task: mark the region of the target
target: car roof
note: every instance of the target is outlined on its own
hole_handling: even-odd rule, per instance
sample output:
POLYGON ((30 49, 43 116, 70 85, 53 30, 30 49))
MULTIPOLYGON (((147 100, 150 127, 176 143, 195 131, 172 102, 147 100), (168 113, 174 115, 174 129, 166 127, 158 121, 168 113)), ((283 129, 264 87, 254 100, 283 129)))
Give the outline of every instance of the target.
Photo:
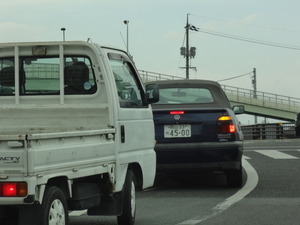
POLYGON ((148 82, 146 83, 155 83, 159 85, 165 85, 172 84, 170 85, 177 84, 199 84, 212 85, 216 86, 221 87, 219 83, 215 81, 210 80, 194 79, 177 79, 173 80, 160 80, 148 82))
MULTIPOLYGON (((192 79, 186 80, 188 79, 183 79, 181 80, 163 80, 148 82, 146 83, 153 83, 157 84, 159 88, 166 88, 187 87, 195 87, 199 88, 201 87, 206 88, 210 90, 213 96, 215 101, 213 103, 209 103, 205 104, 201 103, 201 107, 210 108, 218 108, 222 107, 227 108, 231 108, 230 103, 220 84, 218 82, 209 80, 192 79)), ((170 104, 169 105, 159 104, 153 104, 153 108, 170 108, 177 107, 178 109, 178 105, 174 105, 170 104)), ((200 104, 189 104, 185 106, 187 107, 192 108, 198 108, 200 104)), ((184 107, 183 103, 180 105, 184 107)))

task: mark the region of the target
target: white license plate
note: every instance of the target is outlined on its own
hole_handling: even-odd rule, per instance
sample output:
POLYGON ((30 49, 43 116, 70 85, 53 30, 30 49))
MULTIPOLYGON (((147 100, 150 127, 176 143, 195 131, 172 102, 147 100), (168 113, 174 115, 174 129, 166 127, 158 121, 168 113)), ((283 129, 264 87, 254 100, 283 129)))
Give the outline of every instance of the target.
POLYGON ((164 125, 164 137, 167 138, 182 138, 191 137, 191 125, 189 124, 178 124, 174 125, 164 125))

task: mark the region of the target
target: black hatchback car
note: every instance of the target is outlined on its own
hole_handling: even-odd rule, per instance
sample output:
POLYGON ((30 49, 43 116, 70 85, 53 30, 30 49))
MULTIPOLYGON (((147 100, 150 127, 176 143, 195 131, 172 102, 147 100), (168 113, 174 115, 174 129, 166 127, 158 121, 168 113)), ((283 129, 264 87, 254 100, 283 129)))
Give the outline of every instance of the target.
POLYGON ((155 149, 157 156, 157 172, 173 172, 224 171, 227 176, 227 182, 230 187, 240 187, 242 184, 242 164, 241 159, 243 151, 243 136, 239 122, 234 112, 239 113, 243 113, 244 109, 242 105, 234 107, 234 111, 231 108, 230 103, 221 87, 217 82, 204 80, 168 80, 164 81, 155 81, 159 88, 160 101, 152 105, 155 128, 155 134, 156 142, 155 149))

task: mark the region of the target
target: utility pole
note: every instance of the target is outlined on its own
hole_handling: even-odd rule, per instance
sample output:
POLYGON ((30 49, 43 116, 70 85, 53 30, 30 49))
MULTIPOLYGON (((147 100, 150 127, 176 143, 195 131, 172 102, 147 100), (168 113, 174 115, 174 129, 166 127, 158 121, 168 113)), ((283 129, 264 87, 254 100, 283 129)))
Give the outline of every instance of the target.
POLYGON ((198 28, 189 24, 189 22, 188 18, 189 14, 187 14, 187 20, 185 28, 186 36, 186 47, 181 47, 180 50, 182 56, 186 58, 186 63, 185 67, 181 67, 179 68, 184 68, 186 71, 186 79, 189 79, 189 69, 191 69, 191 68, 196 70, 196 67, 190 67, 190 58, 194 58, 196 54, 196 48, 194 47, 189 48, 189 31, 190 29, 196 31, 198 31, 198 28))
POLYGON ((254 68, 253 71, 253 80, 252 80, 254 91, 254 98, 257 98, 257 87, 256 72, 256 68, 254 68))
POLYGON ((190 27, 188 19, 189 14, 187 14, 187 21, 185 29, 186 27, 186 79, 189 79, 189 55, 190 57, 189 51, 190 53, 189 48, 189 31, 190 27))
MULTIPOLYGON (((253 77, 252 82, 254 91, 253 96, 254 99, 257 99, 257 87, 256 72, 256 68, 254 68, 253 71, 253 77)), ((255 124, 257 124, 258 120, 257 122, 257 116, 255 116, 254 119, 255 124)))

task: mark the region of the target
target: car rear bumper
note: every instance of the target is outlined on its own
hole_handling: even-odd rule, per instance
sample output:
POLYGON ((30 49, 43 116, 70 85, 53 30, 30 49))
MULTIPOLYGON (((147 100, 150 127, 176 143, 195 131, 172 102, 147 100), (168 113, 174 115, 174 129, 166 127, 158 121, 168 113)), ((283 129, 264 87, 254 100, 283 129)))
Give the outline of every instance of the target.
POLYGON ((216 171, 220 170, 223 171, 225 170, 240 169, 241 165, 241 159, 243 152, 243 141, 237 141, 235 142, 229 142, 207 143, 209 142, 201 143, 166 143, 162 144, 158 143, 156 144, 155 149, 157 157, 157 171, 180 171, 184 170, 193 171, 216 171))

